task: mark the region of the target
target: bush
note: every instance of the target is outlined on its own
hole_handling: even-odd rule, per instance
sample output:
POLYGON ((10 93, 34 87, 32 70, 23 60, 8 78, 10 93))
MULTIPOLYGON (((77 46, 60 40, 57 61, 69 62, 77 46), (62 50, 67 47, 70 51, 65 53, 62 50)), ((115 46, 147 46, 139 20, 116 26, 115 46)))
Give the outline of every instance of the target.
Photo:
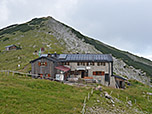
POLYGON ((46 20, 45 18, 36 18, 32 19, 29 23, 31 25, 38 25, 42 23, 42 22, 46 20))
POLYGON ((3 42, 9 40, 9 38, 5 38, 4 37, 3 42))
POLYGON ((2 30, 0 30, 0 35, 7 34, 13 34, 13 33, 18 31, 25 32, 30 31, 28 30, 33 30, 34 28, 25 23, 26 24, 21 24, 14 27, 9 28, 2 30))

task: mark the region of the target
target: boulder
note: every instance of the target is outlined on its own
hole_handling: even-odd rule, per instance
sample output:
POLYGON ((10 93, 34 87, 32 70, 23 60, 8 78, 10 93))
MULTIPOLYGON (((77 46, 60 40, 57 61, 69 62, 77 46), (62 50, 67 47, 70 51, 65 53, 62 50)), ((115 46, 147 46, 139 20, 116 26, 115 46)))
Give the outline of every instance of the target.
POLYGON ((111 98, 111 103, 115 104, 113 103, 115 103, 111 98))
POLYGON ((112 97, 106 92, 104 92, 105 98, 112 99, 112 97))
POLYGON ((132 101, 128 101, 127 103, 131 106, 132 106, 132 101))
POLYGON ((102 85, 101 87, 100 85, 96 87, 95 90, 103 91, 102 90, 102 85))
POLYGON ((147 95, 152 95, 152 93, 147 92, 147 95))

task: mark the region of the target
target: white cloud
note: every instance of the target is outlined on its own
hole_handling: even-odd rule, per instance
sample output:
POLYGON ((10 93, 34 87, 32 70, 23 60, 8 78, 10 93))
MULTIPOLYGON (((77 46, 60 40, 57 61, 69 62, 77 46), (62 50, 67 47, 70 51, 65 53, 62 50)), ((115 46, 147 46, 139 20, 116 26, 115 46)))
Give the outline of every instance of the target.
POLYGON ((86 0, 0 0, 0 16, 1 14, 0 23, 0 28, 16 23, 20 23, 28 21, 33 18, 37 17, 48 16, 48 15, 52 16, 58 20, 75 28, 86 35, 98 39, 116 47, 136 53, 140 53, 142 55, 152 55, 152 45, 151 41, 152 35, 151 33, 152 29, 152 14, 151 16, 152 8, 151 6, 152 2, 151 0, 92 0, 94 1, 86 0))
POLYGON ((77 4, 78 0, 2 0, 0 3, 0 9, 1 7, 0 13, 2 16, 2 18, 0 18, 0 28, 4 27, 4 25, 7 26, 11 24, 17 23, 26 22, 26 21, 36 17, 51 16, 52 16, 64 22, 68 22, 72 20, 73 19, 69 18, 71 16, 69 15, 73 15, 73 13, 77 7, 77 4), (3 24, 2 22, 3 20, 3 24))
POLYGON ((4 21, 8 20, 8 14, 9 14, 7 6, 7 1, 3 0, 1 0, 0 3, 0 16, 1 14, 0 23, 2 23, 4 21))
POLYGON ((134 54, 140 56, 138 57, 143 57, 151 60, 152 62, 152 55, 144 55, 140 53, 136 53, 134 54))

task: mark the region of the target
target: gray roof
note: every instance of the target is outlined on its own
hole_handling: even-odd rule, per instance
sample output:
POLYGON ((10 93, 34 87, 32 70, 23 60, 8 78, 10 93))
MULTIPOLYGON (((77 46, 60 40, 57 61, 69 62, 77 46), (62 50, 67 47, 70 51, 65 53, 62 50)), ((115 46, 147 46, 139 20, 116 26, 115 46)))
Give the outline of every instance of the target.
POLYGON ((116 75, 112 75, 116 78, 118 78, 124 80, 128 80, 126 78, 116 75))
POLYGON ((58 57, 53 56, 53 55, 52 53, 51 57, 47 57, 45 54, 40 57, 34 60, 30 61, 30 63, 32 63, 40 59, 45 58, 51 61, 57 62, 61 61, 62 62, 113 62, 112 56, 109 54, 60 54, 56 56, 58 57))
POLYGON ((13 44, 12 45, 6 46, 4 47, 8 48, 13 46, 17 46, 13 44))
POLYGON ((41 54, 40 57, 47 57, 49 55, 47 54, 41 54))
POLYGON ((98 62, 112 62, 113 60, 111 55, 107 54, 60 54, 58 58, 59 60, 64 61, 75 62, 82 61, 86 62, 84 61, 98 62))
POLYGON ((58 62, 59 61, 55 58, 51 57, 47 57, 41 56, 43 57, 40 57, 29 62, 32 63, 43 58, 44 58, 50 61, 58 62))

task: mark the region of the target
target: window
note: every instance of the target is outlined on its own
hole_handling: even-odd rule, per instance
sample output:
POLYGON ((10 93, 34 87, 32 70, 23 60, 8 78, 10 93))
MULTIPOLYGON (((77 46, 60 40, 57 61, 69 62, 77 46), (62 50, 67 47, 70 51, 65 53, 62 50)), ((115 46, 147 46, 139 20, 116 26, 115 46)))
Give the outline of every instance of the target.
POLYGON ((78 61, 77 65, 79 66, 80 64, 78 61))
POLYGON ((87 62, 86 65, 89 66, 89 62, 87 62))
POLYGON ((43 74, 40 74, 40 77, 43 78, 43 74))
POLYGON ((69 65, 69 62, 62 62, 61 65, 69 65))
POLYGON ((80 64, 82 67, 83 63, 83 62, 81 62, 80 64))
POLYGON ((96 75, 96 72, 93 72, 93 75, 96 75))
POLYGON ((100 76, 104 76, 105 74, 105 72, 103 71, 93 71, 93 75, 100 76))
POLYGON ((78 71, 74 71, 74 75, 79 75, 79 72, 78 71))
POLYGON ((94 62, 92 62, 93 67, 94 66, 94 62))
POLYGON ((38 62, 38 65, 41 66, 47 66, 47 62, 38 62))
POLYGON ((83 62, 82 65, 85 66, 85 62, 83 62))
POLYGON ((91 62, 90 65, 94 66, 94 62, 91 62))
POLYGON ((104 73, 102 70, 101 75, 105 75, 105 71, 104 73))
POLYGON ((101 71, 98 71, 98 75, 101 75, 101 71))
POLYGON ((105 66, 105 62, 97 62, 97 66, 105 66))
POLYGON ((102 66, 105 66, 105 62, 104 63, 103 61, 102 66))
POLYGON ((50 73, 49 75, 48 73, 48 77, 51 77, 50 73))
POLYGON ((78 62, 77 65, 80 66, 85 66, 85 62, 78 62))
POLYGON ((65 62, 65 65, 69 65, 69 62, 65 62))
POLYGON ((70 75, 74 75, 74 71, 70 71, 70 75))
POLYGON ((101 63, 97 62, 97 66, 100 66, 100 64, 101 63))

